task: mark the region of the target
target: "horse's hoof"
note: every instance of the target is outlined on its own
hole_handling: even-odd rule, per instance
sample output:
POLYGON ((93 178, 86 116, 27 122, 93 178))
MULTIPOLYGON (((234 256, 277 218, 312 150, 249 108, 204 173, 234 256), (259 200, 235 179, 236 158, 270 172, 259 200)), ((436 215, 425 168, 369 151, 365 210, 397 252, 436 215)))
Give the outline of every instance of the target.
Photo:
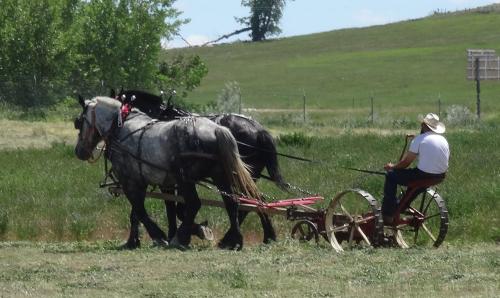
POLYGON ((213 231, 207 226, 205 225, 200 224, 198 227, 196 234, 196 236, 203 240, 213 241, 214 239, 213 231))
POLYGON ((166 240, 162 239, 154 239, 153 242, 153 247, 167 248, 169 247, 169 243, 166 240))
POLYGON ((139 248, 140 248, 140 241, 138 240, 134 241, 128 241, 122 245, 117 248, 120 250, 133 250, 139 248))
POLYGON ((241 243, 229 243, 221 241, 218 243, 218 247, 221 249, 232 250, 241 251, 243 247, 243 244, 241 243))
POLYGON ((170 241, 169 249, 170 248, 175 248, 182 251, 186 251, 186 250, 190 249, 189 245, 184 245, 179 242, 177 235, 170 241))

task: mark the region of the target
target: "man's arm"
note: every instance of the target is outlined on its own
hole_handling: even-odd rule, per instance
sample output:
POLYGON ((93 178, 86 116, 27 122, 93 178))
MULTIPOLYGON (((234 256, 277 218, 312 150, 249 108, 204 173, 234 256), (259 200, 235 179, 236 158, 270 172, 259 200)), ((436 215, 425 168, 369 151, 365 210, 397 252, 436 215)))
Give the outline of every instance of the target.
POLYGON ((403 157, 398 163, 394 164, 390 163, 392 162, 387 163, 384 167, 384 169, 388 171, 394 169, 404 169, 406 168, 416 159, 417 155, 417 154, 410 151, 407 151, 403 157))

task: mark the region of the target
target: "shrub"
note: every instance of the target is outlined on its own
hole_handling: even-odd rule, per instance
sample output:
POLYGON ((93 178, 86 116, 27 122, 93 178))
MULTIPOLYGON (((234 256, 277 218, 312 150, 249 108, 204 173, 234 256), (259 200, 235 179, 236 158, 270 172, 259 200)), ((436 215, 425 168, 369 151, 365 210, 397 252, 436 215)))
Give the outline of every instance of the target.
POLYGON ((240 109, 241 92, 239 84, 235 81, 227 82, 218 97, 217 104, 217 111, 223 113, 238 113, 240 109))
POLYGON ((446 124, 448 124, 458 126, 460 125, 465 126, 474 124, 476 121, 476 117, 467 107, 458 105, 452 105, 447 108, 445 112, 445 120, 446 124))

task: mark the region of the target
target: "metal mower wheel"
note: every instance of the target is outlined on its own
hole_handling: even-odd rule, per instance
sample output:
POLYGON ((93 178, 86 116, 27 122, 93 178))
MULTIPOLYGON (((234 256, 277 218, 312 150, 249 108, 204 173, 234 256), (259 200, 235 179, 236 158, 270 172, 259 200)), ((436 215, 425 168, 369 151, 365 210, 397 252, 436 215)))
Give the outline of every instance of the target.
MULTIPOLYGON (((398 245, 403 248, 415 246, 428 246, 439 247, 444 240, 447 233, 449 220, 448 219, 448 212, 443 199, 434 189, 427 189, 426 191, 418 195, 411 203, 409 207, 405 211, 401 213, 401 217, 412 219, 410 223, 405 225, 401 225, 396 228, 395 239, 398 245)), ((386 227, 386 231, 392 228, 386 227)))
POLYGON ((325 227, 328 238, 333 248, 339 253, 347 248, 376 246, 383 230, 382 220, 378 203, 368 192, 358 189, 351 189, 340 193, 332 200, 327 210, 325 217, 325 227))
POLYGON ((313 239, 318 245, 319 241, 319 233, 317 228, 315 224, 312 222, 308 220, 299 220, 293 227, 291 231, 291 235, 292 239, 295 239, 303 242, 307 242, 312 240, 313 239))

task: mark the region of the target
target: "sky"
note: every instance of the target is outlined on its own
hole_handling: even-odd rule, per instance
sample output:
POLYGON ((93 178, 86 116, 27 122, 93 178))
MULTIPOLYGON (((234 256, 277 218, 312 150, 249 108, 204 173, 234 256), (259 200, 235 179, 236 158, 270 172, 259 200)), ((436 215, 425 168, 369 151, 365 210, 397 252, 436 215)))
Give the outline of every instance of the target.
MULTIPOLYGON (((453 11, 482 6, 494 3, 500 3, 500 0, 296 0, 292 1, 288 0, 280 24, 283 33, 275 37, 285 37, 309 34, 346 28, 362 27, 385 24, 400 21, 428 16, 435 11, 453 11)), ((189 23, 181 27, 180 34, 191 45, 199 45, 212 40, 241 28, 240 24, 236 22, 235 17, 244 17, 249 15, 248 8, 241 6, 241 0, 177 0, 173 6, 183 13, 180 17, 191 19, 189 23)), ((166 43, 167 48, 188 46, 182 38, 177 37, 166 43)), ((230 42, 238 39, 249 40, 248 31, 230 39, 226 39, 220 42, 230 42)))

